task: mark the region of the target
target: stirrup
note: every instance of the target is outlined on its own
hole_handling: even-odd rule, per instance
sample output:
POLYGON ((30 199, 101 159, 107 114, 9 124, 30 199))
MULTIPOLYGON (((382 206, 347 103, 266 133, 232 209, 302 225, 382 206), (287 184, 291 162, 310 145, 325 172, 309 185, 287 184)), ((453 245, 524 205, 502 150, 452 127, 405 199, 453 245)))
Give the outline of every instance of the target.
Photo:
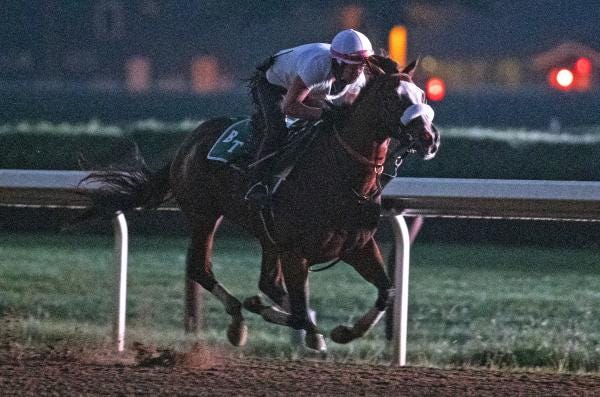
POLYGON ((268 204, 270 193, 269 185, 264 184, 261 180, 250 187, 244 197, 244 200, 258 204, 262 206, 268 204))
POLYGON ((244 198, 247 203, 254 207, 253 210, 257 210, 266 236, 273 245, 277 245, 277 243, 273 236, 273 215, 271 205, 272 192, 267 184, 260 181, 250 187, 244 198))

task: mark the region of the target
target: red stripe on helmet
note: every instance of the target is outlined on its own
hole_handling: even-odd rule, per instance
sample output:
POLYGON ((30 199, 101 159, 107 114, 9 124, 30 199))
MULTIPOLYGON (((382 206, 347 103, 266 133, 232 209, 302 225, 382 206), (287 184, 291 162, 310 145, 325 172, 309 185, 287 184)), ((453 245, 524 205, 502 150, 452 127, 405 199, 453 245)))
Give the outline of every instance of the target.
POLYGON ((373 54, 373 51, 363 50, 359 51, 349 54, 344 54, 336 51, 332 49, 330 49, 331 54, 335 57, 344 61, 357 63, 361 63, 366 61, 369 56, 373 54))

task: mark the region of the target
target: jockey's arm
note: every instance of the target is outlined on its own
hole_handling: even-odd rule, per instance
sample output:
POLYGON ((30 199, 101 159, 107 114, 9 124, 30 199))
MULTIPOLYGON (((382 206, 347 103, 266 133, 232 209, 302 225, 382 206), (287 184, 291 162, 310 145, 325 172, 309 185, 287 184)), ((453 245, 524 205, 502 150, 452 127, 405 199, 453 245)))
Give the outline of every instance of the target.
POLYGON ((310 120, 317 120, 321 118, 322 114, 322 110, 317 107, 308 106, 305 102, 308 96, 310 91, 301 78, 297 76, 289 87, 281 105, 283 113, 289 116, 301 119, 310 120))
POLYGON ((366 77, 362 72, 357 79, 349 85, 347 90, 345 94, 340 98, 342 103, 347 104, 351 104, 355 101, 364 85, 366 85, 366 77))

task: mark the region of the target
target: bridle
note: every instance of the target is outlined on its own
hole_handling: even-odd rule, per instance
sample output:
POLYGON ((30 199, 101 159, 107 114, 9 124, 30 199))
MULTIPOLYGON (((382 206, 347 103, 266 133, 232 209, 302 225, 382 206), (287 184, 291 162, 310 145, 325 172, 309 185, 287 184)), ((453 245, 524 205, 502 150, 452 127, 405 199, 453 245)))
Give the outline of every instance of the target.
MULTIPOLYGON (((333 128, 334 136, 340 145, 350 157, 359 163, 371 168, 376 175, 378 176, 382 174, 384 169, 385 160, 381 163, 374 162, 364 156, 347 143, 341 136, 335 124, 333 124, 333 128)), ((402 138, 401 133, 404 129, 413 119, 422 115, 429 116, 429 111, 433 112, 430 106, 425 104, 412 104, 404 112, 401 118, 402 127, 398 131, 393 133, 391 137, 401 140, 402 138)), ((413 147, 417 140, 411 133, 406 133, 409 143, 408 147, 400 160, 401 160, 408 154, 413 153, 416 151, 413 147)), ((391 138, 388 138, 383 142, 388 143, 391 138)))
MULTIPOLYGON (((381 184, 380 177, 384 171, 385 160, 380 163, 372 161, 360 153, 348 144, 340 135, 336 126, 333 124, 333 134, 336 140, 344 151, 346 155, 355 161, 372 170, 375 175, 376 181, 376 189, 369 194, 362 194, 352 187, 351 190, 358 200, 360 204, 373 200, 381 194, 383 188, 381 184)), ((388 143, 391 138, 387 138, 384 142, 388 143)))
MULTIPOLYGON (((353 188, 351 190, 358 199, 359 203, 363 203, 374 199, 380 195, 382 191, 381 176, 383 173, 386 159, 380 163, 371 160, 360 153, 344 140, 340 134, 334 123, 333 125, 333 134, 336 140, 347 155, 353 160, 372 170, 376 178, 376 188, 371 194, 362 194, 358 192, 353 188)), ((392 137, 401 140, 402 138, 401 134, 406 126, 415 118, 424 114, 427 114, 430 108, 428 105, 420 106, 423 104, 416 104, 408 107, 405 111, 401 119, 402 127, 393 133, 392 137)), ((395 159, 395 168, 397 169, 403 161, 405 157, 412 153, 416 152, 415 146, 417 139, 409 132, 405 132, 409 143, 407 148, 395 159)), ((389 143, 391 137, 388 137, 383 143, 389 143)))
MULTIPOLYGON (((373 171, 376 175, 380 175, 383 171, 384 167, 384 162, 380 163, 373 162, 350 146, 340 135, 337 129, 334 124, 333 128, 334 132, 334 136, 338 142, 341 146, 351 158, 364 165, 373 169, 373 171)), ((388 137, 386 141, 391 140, 388 137)))
MULTIPOLYGON (((400 118, 400 126, 391 133, 382 143, 387 145, 392 137, 406 144, 404 153, 396 159, 396 168, 407 155, 416 151, 415 146, 420 142, 413 129, 407 128, 412 121, 419 117, 429 121, 433 120, 434 115, 434 111, 426 102, 424 98, 424 92, 416 87, 412 81, 400 78, 400 83, 396 89, 399 96, 403 97, 407 97, 410 102, 408 106, 404 109, 400 118)), ((340 134, 334 122, 333 125, 333 134, 337 142, 346 154, 354 161, 370 169, 375 174, 377 189, 371 194, 362 194, 353 189, 354 194, 358 197, 360 202, 364 202, 368 200, 376 197, 380 194, 382 189, 380 179, 387 157, 381 162, 373 161, 360 153, 345 141, 340 134)))

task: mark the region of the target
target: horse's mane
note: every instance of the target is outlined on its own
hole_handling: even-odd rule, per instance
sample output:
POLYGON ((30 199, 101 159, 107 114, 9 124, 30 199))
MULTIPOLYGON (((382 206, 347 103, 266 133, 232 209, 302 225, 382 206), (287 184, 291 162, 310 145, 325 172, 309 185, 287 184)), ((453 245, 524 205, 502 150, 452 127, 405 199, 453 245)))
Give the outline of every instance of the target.
POLYGON ((377 54, 370 56, 367 60, 367 70, 372 76, 376 76, 384 74, 394 74, 400 72, 400 65, 392 59, 385 55, 378 55, 377 54))
POLYGON ((352 104, 344 104, 337 106, 333 109, 334 114, 333 120, 337 127, 341 128, 347 119, 348 115, 360 106, 368 98, 376 98, 377 93, 382 92, 382 88, 388 84, 393 84, 397 86, 399 80, 412 82, 411 74, 403 73, 398 63, 386 56, 382 55, 371 55, 367 62, 367 67, 370 77, 356 99, 352 104), (375 96, 372 95, 375 91, 375 96))
POLYGON ((367 82, 352 105, 349 106, 353 109, 357 108, 362 105, 364 101, 370 98, 374 98, 381 95, 380 93, 385 92, 383 89, 386 85, 392 85, 396 88, 400 80, 412 82, 411 76, 405 73, 401 73, 397 72, 392 74, 383 74, 375 76, 367 82))

